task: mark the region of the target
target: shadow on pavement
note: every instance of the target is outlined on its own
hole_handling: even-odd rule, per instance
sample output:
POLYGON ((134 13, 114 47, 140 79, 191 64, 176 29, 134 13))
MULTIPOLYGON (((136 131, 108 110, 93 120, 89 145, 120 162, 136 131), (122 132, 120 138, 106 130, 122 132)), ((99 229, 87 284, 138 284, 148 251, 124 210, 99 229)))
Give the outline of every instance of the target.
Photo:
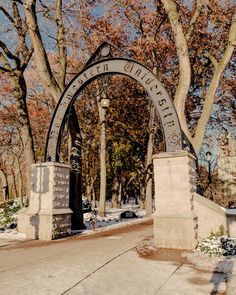
POLYGON ((211 293, 211 295, 223 294, 225 293, 220 293, 220 286, 222 283, 225 284, 227 290, 229 288, 227 288, 232 276, 233 268, 234 264, 232 260, 225 258, 224 260, 217 263, 213 272, 213 274, 210 281, 213 285, 211 293))

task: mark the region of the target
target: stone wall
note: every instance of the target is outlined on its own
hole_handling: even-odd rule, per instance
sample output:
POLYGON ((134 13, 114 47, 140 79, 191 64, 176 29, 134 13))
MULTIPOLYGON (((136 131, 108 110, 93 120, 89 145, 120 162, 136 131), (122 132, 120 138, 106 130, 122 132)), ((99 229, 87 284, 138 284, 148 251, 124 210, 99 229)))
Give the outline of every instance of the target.
POLYGON ((208 237, 211 233, 212 232, 216 232, 218 231, 220 226, 223 225, 226 231, 228 231, 227 228, 227 217, 225 213, 220 206, 213 202, 195 193, 193 198, 194 204, 194 210, 196 214, 198 217, 198 239, 200 243, 203 238, 204 238, 208 237))
POLYGON ((198 218, 198 238, 200 242, 204 238, 208 237, 212 232, 217 232, 222 224, 226 232, 231 238, 236 238, 236 209, 226 209, 211 201, 195 193, 193 200, 194 206, 194 210, 198 218))

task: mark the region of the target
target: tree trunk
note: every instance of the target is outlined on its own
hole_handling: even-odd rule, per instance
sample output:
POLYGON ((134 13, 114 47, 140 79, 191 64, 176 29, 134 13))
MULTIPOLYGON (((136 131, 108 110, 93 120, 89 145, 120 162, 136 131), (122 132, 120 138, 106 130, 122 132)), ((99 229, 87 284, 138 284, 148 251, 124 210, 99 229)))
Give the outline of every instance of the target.
POLYGON ((91 178, 89 172, 89 161, 86 161, 85 166, 86 164, 85 180, 85 196, 90 202, 92 199, 92 191, 91 178))
POLYGON ((171 24, 176 46, 179 62, 179 82, 175 94, 174 103, 181 125, 182 129, 191 142, 191 135, 189 131, 188 126, 185 115, 185 100, 186 100, 191 81, 191 66, 189 56, 187 43, 184 34, 182 26, 179 19, 179 16, 175 2, 171 0, 161 0, 168 15, 171 24))
MULTIPOLYGON (((34 50, 35 59, 40 77, 44 83, 45 87, 49 88, 51 94, 55 102, 58 102, 64 88, 67 61, 65 37, 64 34, 65 31, 61 12, 62 8, 62 0, 56 0, 55 4, 57 32, 57 47, 58 51, 60 68, 59 79, 58 83, 53 75, 52 71, 45 48, 43 44, 37 21, 36 12, 36 0, 26 0, 24 5, 25 9, 26 24, 27 24, 34 50)), ((70 207, 73 212, 72 217, 72 229, 84 228, 83 222, 82 201, 81 165, 81 158, 72 154, 70 157, 70 163, 72 167, 70 183, 71 183, 70 190, 70 207)), ((73 150, 77 153, 81 153, 81 145, 80 130, 76 113, 73 107, 71 110, 70 123, 70 133, 72 141, 71 146, 71 150, 73 150), (78 139, 79 144, 76 143, 78 139)))
POLYGON ((89 179, 89 175, 88 174, 84 177, 88 178, 86 179, 85 188, 85 197, 90 201, 92 201, 92 189, 91 182, 90 184, 88 177, 89 179))
POLYGON ((23 196, 22 190, 23 184, 22 175, 21 170, 19 158, 16 157, 16 162, 17 178, 18 182, 17 180, 18 186, 18 196, 20 200, 20 205, 22 209, 24 205, 23 196))
POLYGON ((146 187, 145 189, 145 184, 143 183, 140 188, 140 203, 139 201, 140 207, 142 210, 145 209, 145 191, 146 187))
POLYGON ((33 137, 29 119, 28 111, 26 101, 26 85, 23 73, 22 74, 21 72, 16 74, 12 79, 14 90, 14 96, 16 99, 16 108, 18 116, 18 120, 20 124, 20 136, 22 141, 23 147, 24 157, 26 162, 27 184, 26 194, 29 198, 30 190, 31 169, 31 165, 35 163, 35 155, 34 150, 33 137))
POLYGON ((115 176, 113 180, 112 189, 112 208, 116 208, 120 207, 118 205, 119 187, 119 182, 117 176, 115 176))
POLYGON ((106 111, 105 109, 101 107, 100 102, 98 104, 100 122, 101 126, 100 127, 100 193, 99 204, 99 208, 98 212, 99 216, 105 216, 105 212, 106 192, 106 138, 105 121, 106 111))
POLYGON ((0 170, 0 176, 2 187, 3 197, 3 201, 6 201, 8 198, 8 189, 7 178, 3 170, 0 170))
POLYGON ((121 208, 122 194, 122 181, 120 181, 119 187, 118 202, 118 208, 121 208))
POLYGON ((127 179, 123 185, 123 197, 122 204, 124 204, 128 203, 128 199, 127 186, 127 179))
POLYGON ((197 0, 196 10, 191 21, 189 30, 186 36, 184 36, 183 29, 179 19, 180 19, 175 2, 172 0, 161 0, 168 15, 174 35, 179 62, 179 69, 180 73, 179 80, 175 95, 174 103, 180 122, 182 129, 195 149, 196 154, 199 153, 204 137, 205 129, 210 117, 213 105, 215 93, 219 85, 220 79, 232 56, 236 42, 236 14, 234 14, 231 24, 227 46, 223 57, 219 63, 213 56, 206 54, 213 64, 215 68, 215 72, 207 92, 202 112, 196 128, 194 137, 192 137, 189 131, 185 115, 185 104, 191 80, 191 67, 189 57, 187 42, 195 24, 197 18, 202 8, 202 2, 197 0))
POLYGON ((202 112, 196 129, 193 141, 193 145, 197 154, 198 154, 201 148, 204 137, 205 129, 208 122, 211 114, 214 101, 215 94, 220 82, 221 77, 233 54, 236 43, 236 12, 232 19, 232 23, 230 29, 227 47, 222 58, 219 63, 212 55, 206 55, 211 61, 215 67, 215 71, 212 79, 206 94, 202 112))
POLYGON ((26 25, 27 23, 29 33, 33 44, 34 50, 34 55, 38 70, 38 74, 44 83, 49 88, 50 92, 53 97, 56 103, 59 99, 63 89, 60 88, 53 76, 52 72, 47 56, 42 40, 39 29, 37 21, 36 12, 36 0, 26 0, 24 4, 25 9, 26 25))
POLYGON ((13 199, 14 198, 18 197, 17 196, 17 192, 16 177, 15 172, 13 168, 11 170, 13 181, 13 190, 10 192, 12 192, 12 194, 10 194, 11 197, 12 195, 13 195, 13 199), (13 194, 13 192, 14 190, 14 196, 13 194))
POLYGON ((92 208, 95 208, 96 206, 96 195, 94 185, 92 188, 92 208))
POLYGON ((90 177, 88 173, 87 172, 86 179, 87 177, 85 188, 85 194, 86 198, 88 198, 91 202, 92 200, 92 193, 95 181, 96 181, 97 176, 96 176, 92 178, 90 177))
POLYGON ((66 71, 67 63, 66 45, 65 36, 65 31, 62 14, 62 0, 56 0, 55 7, 56 12, 56 16, 55 20, 57 25, 57 39, 56 37, 57 42, 57 46, 59 58, 58 59, 60 66, 60 70, 58 78, 58 84, 61 90, 63 90, 65 86, 66 71))

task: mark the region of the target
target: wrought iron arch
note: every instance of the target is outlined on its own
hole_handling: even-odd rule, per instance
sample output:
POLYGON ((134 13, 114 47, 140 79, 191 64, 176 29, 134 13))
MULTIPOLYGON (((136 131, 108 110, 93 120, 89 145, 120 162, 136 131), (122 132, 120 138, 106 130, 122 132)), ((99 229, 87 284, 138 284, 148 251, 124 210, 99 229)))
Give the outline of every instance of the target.
POLYGON ((183 148, 183 135, 177 114, 172 101, 166 90, 152 72, 147 67, 136 61, 124 58, 116 58, 112 57, 106 59, 100 60, 87 66, 78 74, 73 78, 64 91, 58 103, 51 122, 48 133, 46 145, 45 161, 53 161, 57 162, 59 158, 58 150, 59 150, 61 131, 63 128, 63 123, 68 110, 74 102, 76 98, 79 94, 87 85, 100 76, 112 74, 122 74, 132 78, 141 84, 156 107, 163 130, 166 152, 172 152, 184 149, 183 148))

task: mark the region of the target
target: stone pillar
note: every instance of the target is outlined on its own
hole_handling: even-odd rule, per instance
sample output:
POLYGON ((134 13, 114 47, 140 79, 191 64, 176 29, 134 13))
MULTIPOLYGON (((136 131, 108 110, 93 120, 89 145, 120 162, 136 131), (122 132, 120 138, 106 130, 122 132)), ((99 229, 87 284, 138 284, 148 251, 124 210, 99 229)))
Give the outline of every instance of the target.
POLYGON ((155 200, 156 210, 153 215, 154 223, 154 241, 157 247, 162 248, 185 249, 194 249, 197 244, 197 217, 193 210, 193 195, 196 190, 194 157, 186 151, 162 153, 153 156, 155 187, 155 200))
POLYGON ((69 208, 69 192, 70 170, 70 166, 60 163, 49 162, 45 163, 32 165, 31 185, 31 189, 29 201, 29 207, 21 209, 18 216, 18 231, 26 233, 27 239, 32 239, 49 240, 65 236, 69 234, 71 227, 71 214, 72 212, 69 208))

